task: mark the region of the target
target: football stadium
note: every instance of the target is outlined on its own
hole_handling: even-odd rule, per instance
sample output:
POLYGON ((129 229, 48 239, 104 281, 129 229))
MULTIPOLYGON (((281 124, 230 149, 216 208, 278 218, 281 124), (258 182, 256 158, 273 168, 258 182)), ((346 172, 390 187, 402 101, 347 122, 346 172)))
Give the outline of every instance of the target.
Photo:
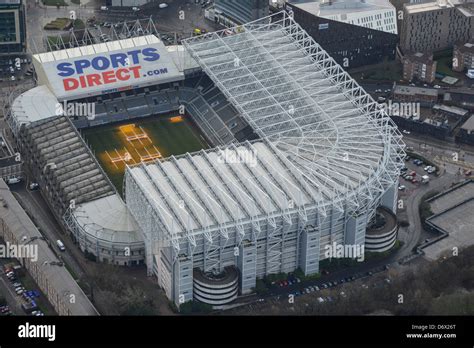
POLYGON ((258 279, 270 274, 300 270, 309 275, 317 273, 327 245, 365 246, 367 226, 380 207, 396 214, 398 175, 403 166, 404 148, 400 134, 384 111, 291 17, 283 12, 245 25, 186 39, 180 46, 165 46, 157 33, 42 53, 33 56, 38 85, 20 95, 12 103, 7 120, 25 162, 40 185, 42 193, 53 211, 82 251, 95 257, 97 261, 129 266, 143 264, 173 302, 179 305, 193 299, 218 307, 230 303, 238 296, 252 292, 258 279), (70 115, 57 107, 66 103, 93 104, 94 115, 70 115))

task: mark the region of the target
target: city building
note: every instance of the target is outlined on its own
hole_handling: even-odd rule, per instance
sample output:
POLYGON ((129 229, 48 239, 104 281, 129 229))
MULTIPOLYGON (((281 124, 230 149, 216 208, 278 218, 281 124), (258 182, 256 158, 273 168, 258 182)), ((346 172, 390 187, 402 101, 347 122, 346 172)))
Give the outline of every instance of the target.
POLYGON ((289 0, 287 10, 293 10, 295 7, 322 18, 353 25, 394 34, 397 34, 396 16, 395 7, 389 1, 383 0, 299 0, 289 0))
POLYGON ((444 93, 443 99, 443 103, 449 105, 457 106, 468 110, 474 113, 474 91, 470 88, 466 88, 462 89, 453 89, 448 92, 444 93))
POLYGON ((453 53, 453 61, 452 65, 454 71, 461 72, 471 69, 474 69, 474 41, 470 41, 472 42, 467 42, 463 44, 459 43, 454 46, 453 53))
POLYGON ((214 8, 216 19, 220 22, 225 22, 227 19, 227 24, 233 23, 234 24, 241 24, 250 22, 269 15, 269 0, 215 0, 214 4, 214 8))
POLYGON ((402 60, 403 64, 403 76, 404 80, 412 82, 415 79, 422 82, 430 83, 434 82, 435 78, 436 70, 437 66, 437 62, 433 60, 433 54, 426 54, 418 52, 419 53, 405 55, 402 60))
POLYGON ((24 4, 21 0, 0 0, 0 60, 2 56, 9 56, 16 54, 24 53, 26 50, 26 24, 24 4))
MULTIPOLYGON (((358 248, 365 246, 367 226, 381 205, 395 214, 397 208, 399 171, 403 165, 404 149, 401 135, 383 109, 289 16, 284 12, 248 24, 183 40, 183 46, 167 46, 156 36, 148 35, 87 46, 80 50, 67 48, 53 54, 49 52, 33 56, 39 85, 16 98, 6 118, 20 150, 51 208, 84 253, 93 255, 100 261, 121 265, 146 264, 149 277, 154 275, 170 300, 178 305, 195 300, 221 307, 237 297, 252 292, 258 279, 271 274, 300 270, 307 275, 318 273, 320 261, 327 258, 325 246, 336 244, 358 248), (122 196, 113 185, 99 161, 79 132, 95 126, 123 122, 130 124, 146 117, 178 113, 183 105, 208 146, 198 151, 129 163, 125 156, 110 157, 106 164, 125 163, 122 196), (58 114, 57 103, 86 102, 96 105, 93 118, 58 114), (97 60, 119 62, 105 73, 102 66, 78 67, 77 60, 97 60), (117 57, 134 53, 133 65, 120 64, 117 57), (99 77, 99 83, 88 84, 90 75, 99 77), (57 75, 66 68, 68 76, 57 75)), ((123 142, 133 142, 134 132, 123 142)))
POLYGON ((293 15, 294 19, 306 31, 343 67, 349 69, 395 59, 396 47, 398 40, 395 8, 391 5, 389 1, 381 0, 354 1, 350 0, 322 1, 310 1, 294 0, 286 3, 286 10, 293 15))
POLYGON ((417 4, 404 4, 402 25, 400 35, 400 46, 404 54, 418 52, 429 53, 452 48, 456 42, 468 42, 474 35, 474 2, 471 0, 437 0, 439 1, 417 4))
POLYGON ((422 106, 430 107, 437 103, 439 94, 437 89, 429 88, 415 87, 409 86, 397 85, 394 89, 393 93, 393 97, 394 101, 401 102, 414 102, 418 103, 422 106))
POLYGON ((460 128, 457 134, 456 135, 456 141, 472 145, 474 145, 474 115, 472 115, 460 128))
MULTIPOLYGON (((453 135, 454 130, 465 121, 466 121, 469 115, 469 111, 455 106, 451 106, 436 104, 431 108, 415 108, 417 112, 404 112, 402 107, 402 112, 394 113, 390 113, 392 118, 399 128, 409 131, 415 132, 419 134, 426 134, 434 137, 438 139, 444 139, 449 136, 453 135)), ((412 103, 400 103, 400 105, 406 104, 410 105, 412 103)))

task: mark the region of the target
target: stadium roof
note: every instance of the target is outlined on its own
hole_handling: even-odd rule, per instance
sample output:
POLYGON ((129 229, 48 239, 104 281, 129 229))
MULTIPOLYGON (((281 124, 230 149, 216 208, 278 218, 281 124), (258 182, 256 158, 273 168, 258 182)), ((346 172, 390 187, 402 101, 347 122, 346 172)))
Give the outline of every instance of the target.
MULTIPOLYGON (((27 124, 49 118, 58 116, 58 101, 55 95, 45 86, 37 86, 27 91, 16 98, 13 102, 11 108, 11 116, 9 121, 13 131, 16 135, 22 124, 27 124)), ((62 107, 59 111, 62 111, 62 107)))
POLYGON ((138 47, 162 41, 154 35, 148 35, 146 36, 142 36, 119 40, 112 41, 105 43, 100 43, 54 51, 36 54, 32 57, 43 64, 48 62, 74 58, 108 52, 138 47))
POLYGON ((78 225, 83 231, 94 239, 109 243, 119 243, 130 246, 135 243, 139 244, 143 244, 143 239, 139 233, 139 230, 135 220, 118 194, 114 194, 91 201, 80 205, 74 210, 73 217, 78 225))
POLYGON ((129 167, 128 174, 132 176, 153 206, 167 232, 174 238, 184 234, 190 235, 211 228, 221 228, 229 222, 262 218, 298 211, 303 217, 307 208, 316 207, 323 216, 330 209, 356 211, 376 202, 388 187, 397 182, 403 150, 401 137, 384 111, 333 59, 286 14, 280 14, 241 26, 185 40, 185 47, 260 137, 260 141, 206 151, 154 163, 129 167), (232 154, 240 151, 243 155, 237 161, 232 154))

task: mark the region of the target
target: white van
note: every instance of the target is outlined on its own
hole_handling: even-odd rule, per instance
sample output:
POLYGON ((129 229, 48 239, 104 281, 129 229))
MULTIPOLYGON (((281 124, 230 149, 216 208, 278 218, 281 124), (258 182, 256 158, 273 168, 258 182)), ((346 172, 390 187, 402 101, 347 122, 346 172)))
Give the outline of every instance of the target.
POLYGON ((61 251, 65 251, 65 247, 61 240, 57 240, 57 242, 56 242, 58 247, 61 251))
POLYGON ((7 184, 9 185, 16 184, 21 182, 21 179, 16 177, 11 178, 7 179, 7 184))

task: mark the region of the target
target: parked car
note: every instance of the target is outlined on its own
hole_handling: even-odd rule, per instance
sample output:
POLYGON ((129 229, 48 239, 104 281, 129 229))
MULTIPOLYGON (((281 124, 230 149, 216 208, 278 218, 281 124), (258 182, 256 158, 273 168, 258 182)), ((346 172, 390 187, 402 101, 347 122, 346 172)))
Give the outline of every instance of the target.
POLYGON ((21 179, 16 177, 11 178, 7 179, 7 184, 9 185, 16 184, 21 182, 21 179))

